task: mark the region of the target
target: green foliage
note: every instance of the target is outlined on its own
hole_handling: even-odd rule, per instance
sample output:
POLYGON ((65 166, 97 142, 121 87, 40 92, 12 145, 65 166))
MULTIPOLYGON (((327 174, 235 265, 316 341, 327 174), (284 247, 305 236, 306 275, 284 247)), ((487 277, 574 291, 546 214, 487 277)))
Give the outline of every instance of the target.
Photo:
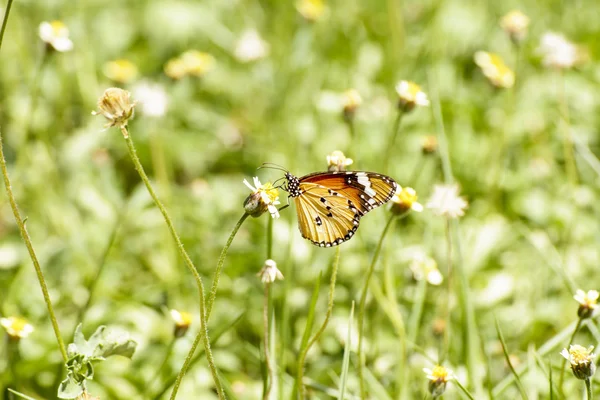
POLYGON ((130 338, 129 334, 115 329, 108 329, 104 326, 100 326, 87 341, 81 331, 81 323, 75 329, 74 342, 68 345, 68 360, 66 364, 67 372, 67 378, 61 382, 58 391, 58 397, 62 399, 74 399, 86 391, 86 381, 94 378, 94 362, 103 361, 108 357, 116 355, 120 355, 128 358, 132 357, 137 346, 137 342, 130 338))

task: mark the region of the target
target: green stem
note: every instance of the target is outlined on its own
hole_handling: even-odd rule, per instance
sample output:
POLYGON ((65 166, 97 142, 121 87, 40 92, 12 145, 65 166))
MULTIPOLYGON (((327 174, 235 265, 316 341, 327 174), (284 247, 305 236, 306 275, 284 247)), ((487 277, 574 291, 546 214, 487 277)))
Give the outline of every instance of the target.
POLYGON ((565 161, 565 167, 567 176, 571 185, 576 185, 578 180, 578 175, 573 146, 573 141, 570 124, 569 109, 566 94, 566 84, 564 76, 564 72, 561 71, 560 78, 560 88, 559 105, 561 121, 564 127, 563 130, 563 150, 565 161))
MULTIPOLYGON (((17 224, 24 242, 27 248, 35 269, 36 273, 50 317, 55 335, 64 361, 68 360, 66 349, 60 331, 42 271, 24 222, 21 216, 14 196, 12 190, 3 149, 2 138, 0 134, 0 166, 3 176, 8 198, 17 224)), ((4 17, 0 31, 0 49, 2 44, 13 0, 8 0, 4 17)))
POLYGON ((370 264, 362 291, 359 305, 358 326, 358 359, 359 357, 358 371, 360 386, 361 399, 366 399, 366 388, 364 382, 364 377, 363 370, 365 363, 365 357, 362 348, 363 336, 364 317, 366 298, 370 280, 374 270, 385 237, 395 217, 393 213, 389 218, 381 235, 374 254, 371 264, 370 264))
MULTIPOLYGON (((204 289, 202 279, 185 249, 181 240, 175 229, 172 221, 166 209, 157 196, 144 170, 138 157, 131 137, 128 133, 126 128, 122 126, 121 130, 124 136, 129 152, 129 154, 140 177, 144 183, 155 204, 162 214, 171 234, 186 265, 194 277, 197 283, 200 299, 200 314, 202 338, 209 367, 220 399, 225 399, 224 393, 212 355, 208 334, 208 330, 206 324, 207 320, 204 308, 204 289)), ((196 348, 193 346, 188 354, 185 361, 184 366, 181 370, 179 376, 170 399, 175 399, 180 382, 186 371, 185 367, 193 357, 196 348)))
POLYGON ((591 383, 591 378, 590 380, 589 378, 585 380, 587 396, 587 400, 592 400, 593 397, 591 383))
POLYGON ((117 220, 116 220, 107 244, 99 260, 99 264, 95 276, 89 284, 88 293, 88 297, 83 307, 79 310, 78 315, 76 322, 79 323, 79 322, 83 324, 86 312, 89 308, 91 304, 97 285, 106 263, 106 260, 115 241, 117 234, 124 213, 122 210, 117 216, 117 220))
MULTIPOLYGON (((170 357, 176 341, 178 339, 175 337, 173 337, 166 350, 164 358, 160 366, 156 371, 153 376, 151 380, 147 383, 145 391, 146 393, 150 393, 153 385, 159 377, 160 373, 167 363, 170 357)), ((149 398, 145 394, 144 398, 149 398)))
POLYGON ((297 370, 297 382, 299 398, 301 400, 305 400, 305 388, 303 383, 304 367, 306 356, 312 345, 317 342, 326 328, 331 317, 334 303, 335 287, 340 255, 340 247, 338 246, 335 253, 330 280, 327 312, 324 320, 321 326, 299 355, 297 370))
POLYGON ((217 266, 215 270, 211 289, 207 302, 206 308, 207 312, 206 317, 207 321, 209 320, 212 310, 217 293, 220 276, 227 253, 230 246, 239 229, 243 223, 250 214, 244 213, 235 226, 228 239, 222 251, 218 260, 217 266))
POLYGON ((450 346, 451 306, 453 273, 452 268, 452 242, 451 237, 450 222, 449 218, 445 218, 446 232, 446 240, 447 246, 446 250, 447 262, 447 296, 445 314, 446 312, 446 326, 444 331, 443 346, 443 351, 439 358, 439 363, 442 364, 448 354, 450 346))
MULTIPOLYGON (((558 388, 560 394, 564 396, 563 386, 566 361, 567 361, 564 357, 561 364, 560 372, 558 388)), ((583 320, 582 318, 579 318, 572 334, 569 341, 567 346, 567 350, 569 350, 570 346, 572 345, 576 335, 581 327, 583 320)))
POLYGON ((393 126, 388 145, 386 149, 385 162, 385 167, 387 172, 389 173, 389 165, 391 156, 393 153, 393 148, 400 130, 401 121, 404 114, 402 110, 399 110, 393 126))
POLYGON ((273 372, 270 360, 269 349, 269 321, 270 299, 271 298, 270 291, 270 283, 266 282, 264 285, 264 299, 263 316, 264 334, 263 343, 264 351, 265 363, 267 374, 263 388, 263 400, 268 400, 272 386, 273 376, 273 372))

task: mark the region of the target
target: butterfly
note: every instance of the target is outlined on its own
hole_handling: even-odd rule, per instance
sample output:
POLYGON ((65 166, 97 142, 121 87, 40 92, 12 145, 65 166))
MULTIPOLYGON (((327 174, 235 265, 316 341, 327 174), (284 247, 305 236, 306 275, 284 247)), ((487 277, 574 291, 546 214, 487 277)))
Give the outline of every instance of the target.
POLYGON ((294 200, 297 210, 299 230, 304 238, 321 247, 329 247, 338 245, 352 238, 358 227, 361 219, 365 214, 389 201, 396 192, 397 184, 392 178, 382 174, 360 171, 320 172, 307 175, 299 178, 286 171, 285 175, 286 183, 283 187, 294 200))

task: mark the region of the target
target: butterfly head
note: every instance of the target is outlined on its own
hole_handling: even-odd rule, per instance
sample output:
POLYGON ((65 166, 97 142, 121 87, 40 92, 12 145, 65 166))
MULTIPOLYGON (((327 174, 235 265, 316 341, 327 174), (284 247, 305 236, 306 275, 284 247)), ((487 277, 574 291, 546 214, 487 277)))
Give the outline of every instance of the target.
POLYGON ((299 178, 288 172, 286 172, 285 177, 287 180, 287 186, 286 190, 288 191, 290 197, 297 197, 301 195, 300 186, 300 182, 299 178))

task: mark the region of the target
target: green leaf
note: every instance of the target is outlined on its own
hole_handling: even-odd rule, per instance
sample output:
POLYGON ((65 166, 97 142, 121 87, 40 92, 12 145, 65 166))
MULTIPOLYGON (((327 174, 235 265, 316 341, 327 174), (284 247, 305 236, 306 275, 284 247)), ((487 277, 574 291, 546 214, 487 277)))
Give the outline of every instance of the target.
POLYGON ((65 399, 73 399, 81 395, 84 391, 84 384, 82 381, 81 383, 77 381, 71 372, 69 372, 66 379, 62 381, 58 389, 58 398, 65 399))
POLYGON ((137 342, 130 338, 129 333, 115 329, 108 329, 104 326, 100 326, 90 339, 88 343, 93 347, 93 352, 92 357, 95 359, 99 358, 103 359, 113 355, 119 355, 131 358, 133 355, 137 346, 137 342))

